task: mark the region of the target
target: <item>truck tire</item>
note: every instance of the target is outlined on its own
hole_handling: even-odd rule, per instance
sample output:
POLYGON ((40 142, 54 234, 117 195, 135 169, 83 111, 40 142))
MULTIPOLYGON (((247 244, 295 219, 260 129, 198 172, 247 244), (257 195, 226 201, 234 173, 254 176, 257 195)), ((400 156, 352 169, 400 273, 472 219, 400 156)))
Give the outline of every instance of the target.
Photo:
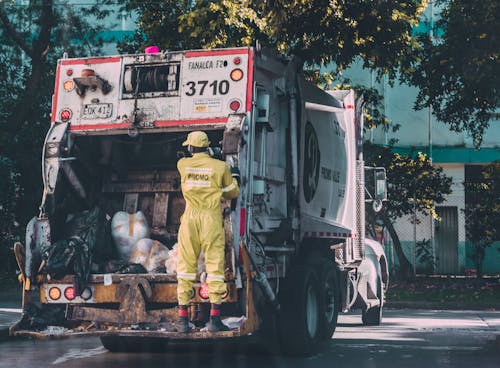
POLYGON ((340 304, 339 289, 337 275, 337 270, 334 261, 330 259, 325 259, 325 256, 318 252, 314 252, 308 255, 306 262, 310 264, 319 274, 320 310, 320 335, 323 340, 330 340, 336 328, 340 304))
POLYGON ((377 326, 381 325, 383 308, 384 298, 384 291, 382 285, 382 281, 379 275, 377 278, 377 298, 379 299, 380 303, 378 306, 367 309, 362 309, 362 321, 363 325, 368 326, 377 326))
POLYGON ((320 317, 321 337, 325 340, 330 340, 336 328, 339 309, 339 294, 337 278, 337 273, 333 262, 329 261, 325 261, 323 265, 320 277, 320 317))
POLYGON ((304 265, 294 270, 283 296, 281 306, 278 323, 278 335, 281 349, 284 354, 305 356, 313 354, 316 350, 321 337, 320 319, 320 297, 318 277, 312 265, 304 265))
POLYGON ((102 336, 100 339, 102 344, 108 351, 113 352, 126 352, 130 353, 145 352, 155 352, 166 351, 168 342, 168 339, 160 338, 131 337, 128 336, 102 336))

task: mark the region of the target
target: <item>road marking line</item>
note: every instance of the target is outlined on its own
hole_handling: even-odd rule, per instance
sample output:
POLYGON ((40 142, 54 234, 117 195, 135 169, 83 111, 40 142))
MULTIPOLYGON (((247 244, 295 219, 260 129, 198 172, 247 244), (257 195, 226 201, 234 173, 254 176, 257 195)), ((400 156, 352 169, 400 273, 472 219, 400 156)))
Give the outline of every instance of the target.
POLYGON ((70 360, 86 358, 97 355, 102 354, 107 352, 107 349, 106 349, 102 346, 92 349, 70 349, 67 353, 60 357, 55 360, 52 364, 53 365, 63 363, 70 360))
POLYGON ((18 308, 0 308, 0 312, 18 313, 22 313, 22 309, 18 308))
POLYGON ((334 347, 359 348, 376 347, 406 349, 427 350, 450 351, 476 351, 484 349, 480 346, 423 346, 387 344, 344 344, 334 343, 333 345, 334 347))

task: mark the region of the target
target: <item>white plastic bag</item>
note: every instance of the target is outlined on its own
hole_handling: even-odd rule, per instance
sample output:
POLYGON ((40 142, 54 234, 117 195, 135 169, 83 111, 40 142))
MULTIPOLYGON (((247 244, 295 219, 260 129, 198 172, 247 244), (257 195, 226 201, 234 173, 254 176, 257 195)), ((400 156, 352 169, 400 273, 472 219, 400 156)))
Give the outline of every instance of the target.
POLYGON ((121 211, 114 214, 111 222, 112 234, 114 240, 121 259, 125 261, 128 261, 131 255, 132 249, 137 241, 144 238, 149 238, 149 227, 143 213, 139 211, 134 214, 130 214, 126 212, 121 211))
POLYGON ((130 258, 129 259, 129 263, 141 264, 148 272, 152 272, 157 270, 164 265, 168 258, 168 248, 160 242, 149 238, 145 238, 140 240, 133 246, 130 258))
MULTIPOLYGON (((223 319, 222 318, 222 323, 230 329, 230 330, 240 328, 244 324, 246 320, 246 316, 242 316, 240 317, 230 317, 223 319)), ((204 332, 208 331, 208 323, 199 331, 204 332)))
POLYGON ((168 257, 165 263, 165 266, 168 274, 176 274, 178 254, 178 243, 175 243, 175 244, 168 254, 168 257))
MULTIPOLYGON (((172 249, 169 251, 168 258, 165 263, 165 266, 168 274, 177 274, 177 263, 179 255, 178 243, 175 243, 172 249)), ((203 251, 201 251, 197 263, 197 274, 199 275, 206 271, 205 264, 204 259, 205 259, 203 251)))

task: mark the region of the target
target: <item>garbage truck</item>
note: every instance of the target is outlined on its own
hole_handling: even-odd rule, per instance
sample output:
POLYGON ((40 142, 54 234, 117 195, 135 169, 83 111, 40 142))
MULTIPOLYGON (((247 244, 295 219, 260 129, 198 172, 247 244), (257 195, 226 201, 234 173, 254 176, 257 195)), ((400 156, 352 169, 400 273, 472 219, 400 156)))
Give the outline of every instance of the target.
POLYGON ((365 237, 365 203, 372 203, 375 209, 387 198, 384 168, 366 168, 363 159, 363 102, 350 90, 324 91, 306 78, 301 60, 258 47, 157 52, 127 55, 60 59, 57 64, 50 125, 42 151, 43 192, 39 213, 27 224, 25 241, 14 244, 23 292, 23 318, 9 330, 11 335, 50 339, 73 336, 98 336, 107 350, 116 351, 132 340, 223 339, 251 336, 275 341, 284 353, 311 354, 333 336, 339 312, 360 310, 363 325, 380 325, 388 279, 388 266, 382 245, 365 237), (225 284, 221 315, 229 330, 210 333, 206 328, 210 305, 202 270, 197 274, 188 311, 191 331, 179 334, 173 327, 178 314, 175 254, 179 224, 185 206, 176 162, 188 154, 181 145, 190 131, 206 131, 211 142, 210 154, 241 170, 240 193, 236 200, 221 200, 225 239, 225 284), (166 256, 153 270, 131 255, 145 239, 160 246, 166 256), (120 231, 132 241, 124 245, 116 235, 120 231), (117 214, 125 218, 115 225, 117 214))

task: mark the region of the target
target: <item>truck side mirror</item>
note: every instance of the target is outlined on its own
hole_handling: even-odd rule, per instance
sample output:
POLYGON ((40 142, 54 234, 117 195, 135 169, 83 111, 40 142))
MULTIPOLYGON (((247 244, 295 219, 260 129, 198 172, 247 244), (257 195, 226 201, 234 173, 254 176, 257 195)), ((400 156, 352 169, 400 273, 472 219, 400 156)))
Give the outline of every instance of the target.
POLYGON ((383 201, 387 200, 387 194, 386 173, 385 168, 375 168, 374 173, 374 178, 375 182, 374 185, 375 189, 374 198, 376 200, 383 201))
POLYGON ((369 180, 369 179, 365 181, 365 192, 366 196, 365 201, 372 203, 372 207, 375 212, 381 211, 383 207, 383 201, 387 201, 387 192, 386 171, 384 167, 365 167, 365 178, 370 178, 373 171, 373 181, 369 180))

